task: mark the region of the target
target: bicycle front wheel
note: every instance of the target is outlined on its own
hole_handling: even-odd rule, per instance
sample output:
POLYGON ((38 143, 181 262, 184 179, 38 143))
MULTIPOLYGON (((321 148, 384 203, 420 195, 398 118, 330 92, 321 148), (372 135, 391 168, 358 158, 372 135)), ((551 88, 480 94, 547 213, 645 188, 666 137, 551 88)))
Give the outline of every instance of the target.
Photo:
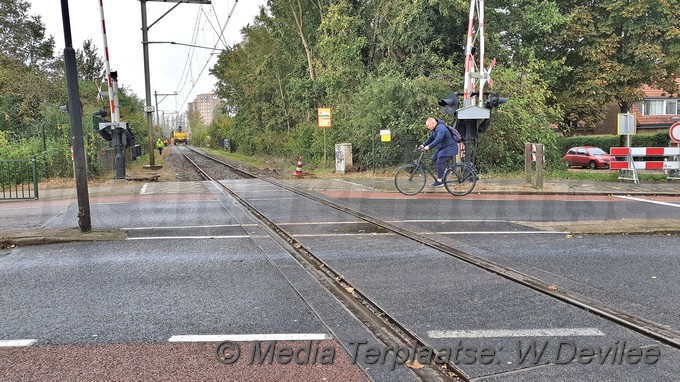
POLYGON ((422 191, 426 183, 426 174, 423 168, 414 164, 408 164, 399 168, 396 172, 394 180, 397 190, 403 194, 408 195, 414 195, 422 191))
POLYGON ((457 196, 463 196, 469 194, 475 187, 477 178, 476 173, 471 167, 460 164, 456 164, 449 170, 443 180, 445 187, 450 194, 457 196))

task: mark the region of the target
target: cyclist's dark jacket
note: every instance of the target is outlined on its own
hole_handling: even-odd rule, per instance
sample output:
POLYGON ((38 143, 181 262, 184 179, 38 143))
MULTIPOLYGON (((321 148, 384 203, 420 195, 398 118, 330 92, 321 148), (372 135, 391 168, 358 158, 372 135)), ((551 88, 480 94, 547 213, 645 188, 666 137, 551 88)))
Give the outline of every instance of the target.
POLYGON ((431 148, 437 148, 437 151, 433 154, 432 159, 435 160, 439 157, 449 156, 454 157, 458 154, 458 143, 454 140, 444 122, 440 120, 437 120, 437 125, 425 142, 424 141, 423 146, 428 146, 431 148))

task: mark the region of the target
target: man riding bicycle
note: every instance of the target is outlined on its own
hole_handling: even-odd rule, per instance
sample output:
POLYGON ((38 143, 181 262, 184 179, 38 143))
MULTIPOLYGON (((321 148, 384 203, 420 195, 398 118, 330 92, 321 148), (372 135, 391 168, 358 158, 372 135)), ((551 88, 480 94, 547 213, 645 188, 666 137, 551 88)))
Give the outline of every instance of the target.
POLYGON ((428 138, 420 147, 426 151, 432 148, 437 148, 431 158, 437 169, 437 178, 431 187, 440 187, 444 185, 442 180, 447 162, 457 155, 458 151, 458 144, 454 139, 443 121, 431 117, 426 120, 426 126, 431 132, 428 138))

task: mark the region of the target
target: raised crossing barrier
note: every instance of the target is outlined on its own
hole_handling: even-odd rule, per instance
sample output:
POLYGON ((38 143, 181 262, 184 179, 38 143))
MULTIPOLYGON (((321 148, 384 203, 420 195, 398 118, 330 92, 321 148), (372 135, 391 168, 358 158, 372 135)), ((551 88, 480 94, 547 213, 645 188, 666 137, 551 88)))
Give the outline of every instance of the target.
POLYGON ((647 148, 635 147, 613 147, 609 150, 611 155, 617 157, 625 157, 626 161, 610 161, 610 170, 622 170, 630 173, 631 176, 623 175, 619 179, 633 180, 637 185, 638 182, 637 171, 642 170, 669 170, 667 179, 680 179, 678 175, 678 170, 680 170, 680 147, 651 147, 647 148), (666 160, 646 161, 634 160, 635 157, 666 157, 666 160))

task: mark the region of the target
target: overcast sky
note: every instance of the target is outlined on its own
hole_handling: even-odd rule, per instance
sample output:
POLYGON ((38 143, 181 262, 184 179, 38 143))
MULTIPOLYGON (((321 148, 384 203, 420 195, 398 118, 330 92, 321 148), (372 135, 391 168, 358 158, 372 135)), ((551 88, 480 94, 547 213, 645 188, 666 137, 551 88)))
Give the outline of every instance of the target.
MULTIPOLYGON (((169 41, 180 43, 215 47, 217 33, 212 30, 224 26, 230 11, 235 7, 224 34, 228 46, 241 41, 240 29, 254 20, 265 0, 212 0, 212 5, 181 4, 149 29, 149 41, 169 41)), ((169 96, 161 104, 159 95, 159 110, 173 111, 177 108, 186 111, 186 102, 192 102, 197 94, 213 92, 216 79, 209 75, 209 70, 216 62, 216 57, 209 49, 194 49, 184 46, 165 44, 149 44, 152 105, 155 101, 154 93, 178 93, 177 97, 169 96), (208 59, 209 63, 200 74, 208 59)), ((103 0, 111 69, 118 71, 118 84, 132 90, 141 99, 145 99, 145 92, 141 22, 141 6, 139 0, 103 0)), ((104 49, 99 0, 69 0, 73 48, 82 48, 83 41, 91 38, 102 58, 104 49)), ((28 13, 39 15, 46 27, 46 34, 54 36, 56 53, 62 53, 65 46, 60 0, 27 0, 32 5, 28 13)), ((176 4, 148 0, 147 5, 147 21, 150 25, 176 4)), ((224 48, 221 43, 217 48, 224 48)))

